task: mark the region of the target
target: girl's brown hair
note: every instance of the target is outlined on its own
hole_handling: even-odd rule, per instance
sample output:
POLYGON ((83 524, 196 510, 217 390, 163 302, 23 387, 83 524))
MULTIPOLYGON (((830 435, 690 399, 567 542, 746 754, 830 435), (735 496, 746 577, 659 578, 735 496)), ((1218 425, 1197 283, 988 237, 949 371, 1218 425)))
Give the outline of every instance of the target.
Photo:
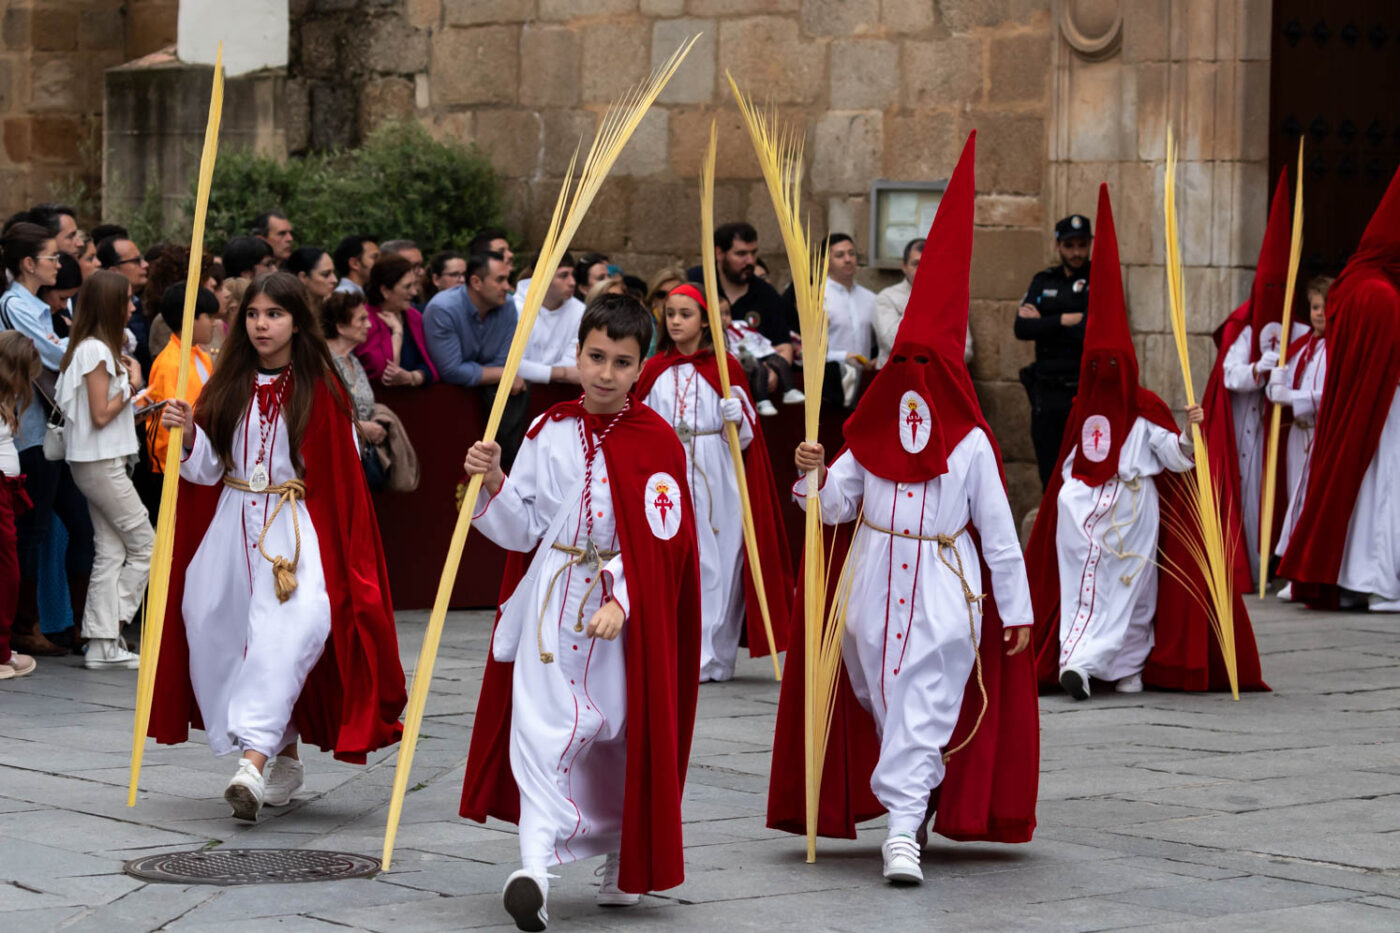
POLYGON ((349 405, 315 315, 311 311, 308 293, 298 277, 292 273, 276 272, 259 277, 248 287, 221 348, 218 365, 200 393, 195 408, 197 422, 206 431, 213 449, 226 469, 234 468, 234 436, 239 422, 247 412, 261 359, 247 332, 247 310, 252 300, 262 294, 292 316, 294 331, 291 341, 291 390, 283 408, 292 462, 300 476, 304 468, 300 452, 318 383, 324 383, 350 419, 349 405))
POLYGON ((130 281, 119 273, 108 270, 95 271, 82 285, 76 297, 73 325, 69 337, 69 343, 60 363, 60 371, 67 369, 78 346, 86 339, 95 338, 107 346, 119 374, 123 371, 121 363, 124 341, 124 332, 131 295, 130 281))
MULTIPOLYGON (((667 326, 663 301, 661 311, 661 316, 656 333, 656 353, 660 355, 668 352, 676 346, 667 326)), ((701 325, 700 341, 698 349, 702 350, 713 347, 713 336, 710 331, 708 314, 706 308, 700 307, 693 297, 686 295, 676 296, 696 303, 701 325)), ((669 300, 669 293, 665 300, 669 300)))
POLYGON ((32 382, 39 375, 40 359, 32 341, 20 332, 12 330, 0 331, 0 416, 13 432, 19 432, 18 416, 33 400, 32 382))

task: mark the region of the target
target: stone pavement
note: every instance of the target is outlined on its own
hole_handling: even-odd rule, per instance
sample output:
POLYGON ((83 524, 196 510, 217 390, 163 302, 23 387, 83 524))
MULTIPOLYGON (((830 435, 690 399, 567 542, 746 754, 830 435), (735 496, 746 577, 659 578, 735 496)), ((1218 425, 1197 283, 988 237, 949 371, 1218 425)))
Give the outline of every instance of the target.
MULTIPOLYGON (((1325 615, 1251 601, 1272 694, 1244 696, 1149 694, 1097 697, 1081 705, 1057 695, 1042 698, 1043 754, 1039 831, 1029 846, 1003 847, 935 841, 924 859, 929 881, 919 889, 892 889, 879 878, 881 829, 872 826, 855 841, 823 842, 816 865, 804 865, 801 840, 763 828, 763 815, 776 687, 765 677, 768 661, 744 661, 735 682, 703 687, 686 800, 688 882, 629 911, 605 912, 592 905, 595 861, 565 866, 550 898, 554 929, 756 929, 1065 930, 1400 930, 1400 620, 1393 616, 1325 615)), ((449 619, 391 872, 368 880, 236 888, 148 884, 120 873, 124 858, 209 845, 329 848, 379 856, 393 768, 392 753, 357 769, 311 753, 305 798, 250 825, 232 822, 220 795, 234 762, 213 759, 203 745, 147 748, 139 806, 124 806, 135 674, 82 671, 74 659, 44 660, 34 676, 0 685, 0 914, 8 930, 327 930, 347 927, 400 933, 502 926, 498 893, 518 854, 511 826, 470 824, 455 815, 487 636, 487 615, 461 612, 449 619)), ((405 614, 400 627, 405 664, 412 665, 422 638, 423 614, 405 614)))

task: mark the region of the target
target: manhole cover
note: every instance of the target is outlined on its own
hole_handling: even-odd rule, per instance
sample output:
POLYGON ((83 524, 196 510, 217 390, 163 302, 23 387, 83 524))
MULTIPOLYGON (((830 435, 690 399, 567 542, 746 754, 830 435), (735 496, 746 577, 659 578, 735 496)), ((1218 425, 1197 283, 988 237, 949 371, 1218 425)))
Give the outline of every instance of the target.
POLYGON ((380 871, 378 860, 350 853, 292 849, 224 849, 220 848, 159 854, 128 861, 123 868, 127 874, 157 882, 186 884, 231 885, 308 882, 367 877, 380 871))

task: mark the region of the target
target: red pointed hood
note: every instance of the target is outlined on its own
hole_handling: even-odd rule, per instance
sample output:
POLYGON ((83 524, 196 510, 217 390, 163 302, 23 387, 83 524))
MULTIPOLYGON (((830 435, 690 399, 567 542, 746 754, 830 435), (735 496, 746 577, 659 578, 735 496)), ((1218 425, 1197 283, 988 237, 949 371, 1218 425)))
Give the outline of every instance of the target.
POLYGON ((963 356, 968 322, 975 183, 974 172, 976 131, 971 132, 936 212, 888 362, 878 373, 844 428, 847 445, 867 471, 896 482, 922 482, 946 472, 946 456, 972 429, 985 423, 963 356))
POLYGON ((1067 428, 1075 440, 1075 458, 1072 475, 1089 485, 1098 487, 1117 473, 1120 449, 1138 416, 1138 367, 1130 332, 1124 298, 1115 228, 1107 184, 1101 184, 1095 226, 1084 351, 1081 361, 1078 396, 1067 428))
POLYGON ((1268 218, 1251 290, 1251 322, 1253 340, 1250 359, 1257 360, 1265 349, 1278 352, 1287 282, 1291 241, 1291 212, 1287 166, 1280 172, 1268 218))

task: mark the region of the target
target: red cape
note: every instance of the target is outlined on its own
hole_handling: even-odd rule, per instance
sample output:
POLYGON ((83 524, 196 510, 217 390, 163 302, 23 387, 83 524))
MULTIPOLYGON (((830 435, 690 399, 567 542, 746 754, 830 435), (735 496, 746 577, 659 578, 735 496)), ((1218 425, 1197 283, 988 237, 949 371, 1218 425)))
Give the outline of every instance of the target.
MULTIPOLYGON (((1034 832, 1039 763, 1039 726, 1036 687, 1029 651, 1007 658, 989 572, 983 561, 981 569, 983 615, 979 648, 988 700, 985 718, 972 743, 949 758, 944 781, 933 791, 938 804, 933 831, 960 841, 1028 842, 1034 832)), ((819 803, 818 834, 829 837, 855 838, 855 825, 886 812, 870 790, 870 779, 880 751, 874 722, 850 689, 843 661, 838 680, 819 803)), ((768 801, 768 827, 805 835, 804 710, 805 633, 801 591, 797 592, 791 643, 780 692, 768 801)), ((970 676, 949 748, 964 742, 983 707, 975 675, 970 676)), ((832 529, 832 569, 828 578, 828 599, 833 597, 854 529, 851 523, 832 529)), ((973 528, 973 539, 980 552, 980 540, 973 528)))
POLYGON ((1380 268, 1362 268, 1340 278, 1329 295, 1329 317, 1326 333, 1328 361, 1305 501, 1279 571, 1281 577, 1312 584, 1336 584, 1361 480, 1375 455, 1400 376, 1400 297, 1394 280, 1380 268))
MULTIPOLYGON (((632 581, 625 644, 627 676, 626 772, 621 790, 625 795, 619 887, 633 893, 664 890, 684 881, 681 800, 694 723, 699 677, 700 597, 698 556, 692 508, 681 509, 683 528, 669 540, 660 540, 651 532, 644 509, 645 485, 654 472, 667 471, 680 482, 683 503, 691 502, 685 480, 685 453, 672 427, 636 400, 603 441, 603 452, 610 482, 624 568, 632 581)), ((513 663, 498 662, 489 654, 470 745, 459 814, 482 823, 489 815, 516 824, 519 819, 519 792, 510 768, 513 663)), ((500 596, 504 603, 525 573, 524 556, 512 553, 500 596)), ((555 406, 544 417, 554 420, 576 416, 576 401, 555 406)), ((529 435, 537 435, 541 420, 529 435)))
MULTIPOLYGON (((786 530, 763 430, 757 418, 750 417, 745 409, 754 438, 744 453, 746 479, 775 645, 780 653, 788 648, 788 621, 791 617, 794 581, 786 530)), ((674 365, 690 361, 718 396, 721 390, 715 353, 706 350, 688 358, 673 350, 647 360, 634 392, 639 399, 647 398, 657 379, 674 365)), ((750 657, 761 657, 769 654, 758 597, 753 584, 753 568, 749 565, 748 550, 742 551, 746 601, 747 643, 750 657)), ((747 377, 737 359, 731 354, 726 355, 731 386, 748 387, 747 377)))
MULTIPOLYGON (((379 534, 344 396, 336 398, 324 383, 318 384, 301 449, 308 495, 300 505, 316 529, 332 620, 325 651, 310 673, 292 715, 302 739, 351 763, 364 763, 367 753, 397 742, 403 729, 399 719, 406 703, 404 676, 400 662, 387 572, 379 534)), ((196 485, 181 479, 168 600, 148 735, 164 745, 187 741, 189 727, 204 728, 189 678, 189 656, 182 615, 186 571, 213 518, 223 486, 196 485)), ((264 561, 258 572, 272 572, 264 561)))
MULTIPOLYGON (((1252 313, 1251 301, 1247 300, 1234 311, 1212 335, 1218 350, 1201 402, 1206 417, 1202 426, 1212 475, 1216 478, 1222 506, 1222 521, 1227 541, 1235 540, 1233 560, 1237 577, 1236 586, 1242 592, 1252 591, 1253 583, 1243 522, 1241 481, 1231 394, 1224 384, 1223 364, 1226 356, 1246 326, 1250 326, 1252 313)), ((1274 525, 1272 540, 1278 542, 1288 503, 1286 482, 1276 482, 1272 512, 1274 525)), ((1286 415, 1280 425, 1278 476, 1286 476, 1287 439, 1291 418, 1286 415)), ((1301 351, 1307 339, 1307 332, 1298 335, 1296 329, 1294 339, 1290 341, 1289 356, 1301 351)), ((1261 387, 1260 402, 1267 433, 1271 406, 1266 403, 1261 387)))
MULTIPOLYGON (((1200 543, 1187 540, 1169 516, 1187 516, 1189 507, 1187 485, 1179 474, 1165 472, 1154 478, 1161 502, 1157 563, 1189 573, 1189 586, 1164 569, 1159 574, 1157 610, 1154 622, 1155 643, 1143 674, 1144 682, 1155 687, 1196 691, 1229 689, 1228 678, 1207 610, 1193 594, 1208 592, 1191 555, 1200 543)), ((1058 677, 1061 588, 1057 556, 1058 496, 1063 484, 1062 466, 1079 436, 1067 432, 1038 513, 1026 553, 1026 560, 1036 621, 1033 639, 1037 679, 1043 687, 1057 686, 1058 677)), ((1252 628, 1242 597, 1248 586, 1247 564, 1244 588, 1236 588, 1234 615, 1237 671, 1241 690, 1266 690, 1252 628)), ((1137 414, 1175 433, 1178 429, 1169 407, 1157 395, 1138 386, 1137 414)), ((1076 423, 1072 412, 1069 424, 1076 423)))

